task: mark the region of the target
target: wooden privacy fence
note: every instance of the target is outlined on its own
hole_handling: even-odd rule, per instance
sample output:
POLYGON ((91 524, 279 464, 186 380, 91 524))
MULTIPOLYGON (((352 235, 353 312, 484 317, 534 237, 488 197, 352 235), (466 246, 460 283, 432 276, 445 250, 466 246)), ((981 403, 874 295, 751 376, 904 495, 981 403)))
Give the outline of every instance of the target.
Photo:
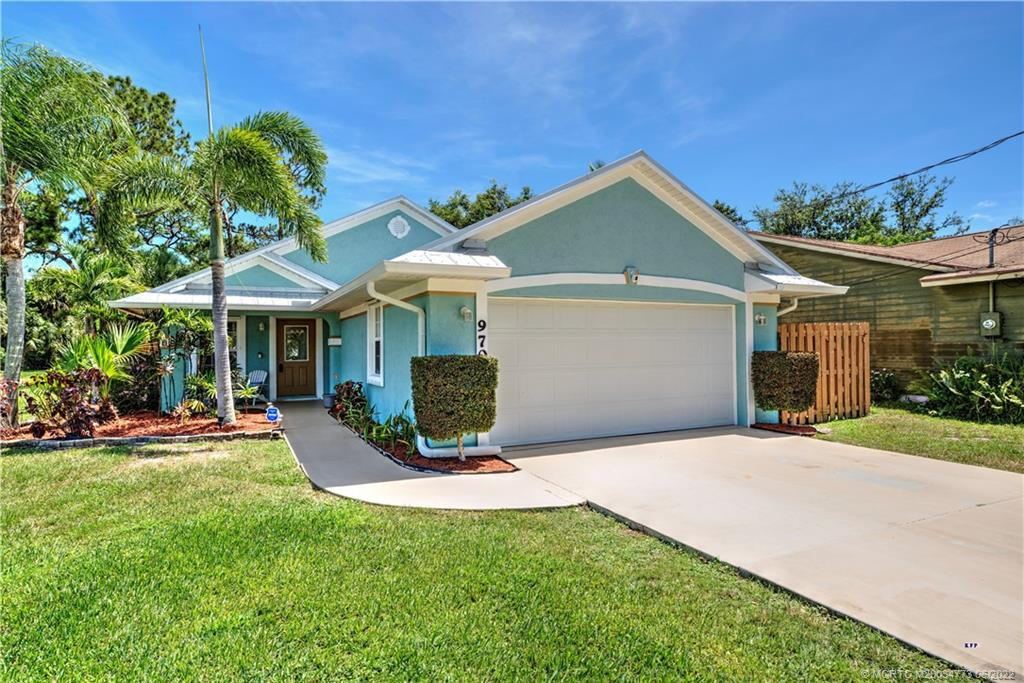
POLYGON ((784 323, 778 325, 780 351, 814 352, 819 355, 819 371, 815 404, 806 411, 799 413, 780 411, 780 421, 787 424, 810 424, 835 419, 864 416, 869 412, 870 401, 869 323, 784 323))

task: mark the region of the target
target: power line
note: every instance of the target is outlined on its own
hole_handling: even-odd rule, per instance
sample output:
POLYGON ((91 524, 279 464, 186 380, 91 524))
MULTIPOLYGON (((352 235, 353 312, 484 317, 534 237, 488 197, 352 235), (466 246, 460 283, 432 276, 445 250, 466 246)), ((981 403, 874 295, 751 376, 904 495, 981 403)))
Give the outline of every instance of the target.
MULTIPOLYGON (((926 269, 929 264, 934 265, 943 264, 954 259, 987 250, 989 246, 986 239, 984 246, 978 247, 972 246, 946 254, 943 258, 916 266, 909 266, 893 272, 867 278, 862 280, 844 284, 850 287, 858 285, 867 284, 897 276, 915 270, 926 269)), ((1001 237, 995 244, 999 245, 1024 239, 1024 237, 1010 238, 1003 228, 999 228, 1001 237)), ((899 254, 894 254, 893 258, 899 258, 899 254)), ((979 236, 974 236, 976 242, 981 243, 975 238, 979 236)))
POLYGON ((1024 135, 1024 129, 996 140, 988 144, 970 151, 955 155, 946 159, 894 177, 868 185, 863 186, 828 198, 834 201, 849 196, 865 192, 899 180, 923 173, 938 167, 962 161, 992 149, 1012 139, 1024 135))

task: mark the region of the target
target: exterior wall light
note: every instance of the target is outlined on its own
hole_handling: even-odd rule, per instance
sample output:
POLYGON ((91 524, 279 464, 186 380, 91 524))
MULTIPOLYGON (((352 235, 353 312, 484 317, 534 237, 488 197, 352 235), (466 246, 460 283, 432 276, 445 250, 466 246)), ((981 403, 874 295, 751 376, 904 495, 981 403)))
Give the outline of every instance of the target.
POLYGON ((472 310, 464 305, 459 309, 459 313, 463 320, 468 322, 471 321, 473 314, 472 310))
POLYGON ((627 266, 623 272, 625 279, 626 285, 634 285, 638 284, 639 275, 638 268, 631 266, 627 266))
POLYGON ((759 313, 754 316, 754 321, 756 325, 761 326, 765 326, 767 323, 767 317, 764 313, 759 313))

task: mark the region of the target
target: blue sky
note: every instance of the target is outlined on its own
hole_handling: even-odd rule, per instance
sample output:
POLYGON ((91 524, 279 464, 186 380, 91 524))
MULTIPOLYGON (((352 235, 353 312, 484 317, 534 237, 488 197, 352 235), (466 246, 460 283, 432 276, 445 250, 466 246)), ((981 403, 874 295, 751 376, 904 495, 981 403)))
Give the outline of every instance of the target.
MULTIPOLYGON (((217 124, 230 123, 255 110, 286 109, 304 117, 323 137, 330 156, 329 189, 320 215, 327 221, 401 192, 419 203, 455 190, 478 191, 493 177, 515 189, 526 183, 539 193, 582 174, 591 159, 612 160, 642 147, 708 200, 719 198, 739 206, 747 217, 756 205, 769 205, 775 189, 796 180, 873 182, 979 146, 1023 127, 1024 5, 1019 3, 707 4, 471 4, 99 3, 3 4, 3 36, 40 43, 177 98, 180 117, 195 136, 206 131, 196 25, 204 24, 217 124)), ((1021 138, 943 171, 956 178, 947 207, 971 218, 973 229, 986 229, 1024 213, 1021 138)))

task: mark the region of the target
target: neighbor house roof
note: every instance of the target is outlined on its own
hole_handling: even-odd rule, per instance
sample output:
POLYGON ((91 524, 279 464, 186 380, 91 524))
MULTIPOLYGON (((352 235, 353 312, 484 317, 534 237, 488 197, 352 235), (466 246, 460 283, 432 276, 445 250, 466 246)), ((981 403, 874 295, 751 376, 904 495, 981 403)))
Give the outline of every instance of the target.
POLYGON ((996 241, 993 251, 993 264, 989 266, 988 230, 891 246, 868 245, 757 232, 749 233, 753 238, 764 243, 787 245, 819 252, 831 253, 934 271, 934 274, 923 276, 920 281, 923 286, 929 286, 991 280, 1024 276, 1024 225, 1016 225, 998 229, 996 241))

